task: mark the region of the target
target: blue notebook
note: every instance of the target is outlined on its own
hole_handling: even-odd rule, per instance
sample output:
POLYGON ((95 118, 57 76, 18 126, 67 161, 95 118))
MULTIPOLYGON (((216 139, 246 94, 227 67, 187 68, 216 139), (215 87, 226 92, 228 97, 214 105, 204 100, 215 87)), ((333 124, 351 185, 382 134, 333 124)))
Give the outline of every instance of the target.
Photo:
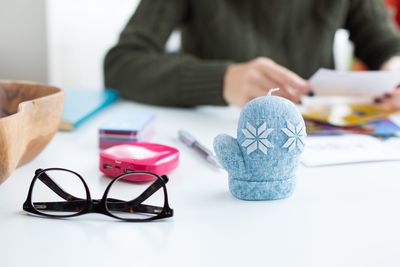
POLYGON ((118 94, 115 90, 111 89, 97 90, 74 90, 65 90, 64 92, 65 96, 63 118, 59 128, 60 130, 69 131, 74 130, 97 113, 114 102, 118 99, 118 94))

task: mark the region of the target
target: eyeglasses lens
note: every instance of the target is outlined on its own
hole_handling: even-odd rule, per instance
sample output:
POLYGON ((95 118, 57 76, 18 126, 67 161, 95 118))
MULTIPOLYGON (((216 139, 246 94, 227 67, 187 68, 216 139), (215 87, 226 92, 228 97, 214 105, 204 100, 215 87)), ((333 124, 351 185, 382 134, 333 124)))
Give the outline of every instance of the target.
POLYGON ((142 220, 157 216, 163 210, 164 202, 164 194, 162 186, 163 182, 161 179, 154 175, 141 173, 130 173, 122 176, 114 182, 109 191, 107 197, 106 207, 110 213, 119 218, 124 219, 137 219, 142 220), (131 182, 133 181, 154 181, 152 182, 131 182))
POLYGON ((73 215, 83 210, 87 205, 87 196, 84 184, 78 176, 72 172, 60 170, 47 170, 39 175, 34 184, 32 194, 32 203, 34 208, 41 213, 54 216, 60 216, 60 217, 73 215))

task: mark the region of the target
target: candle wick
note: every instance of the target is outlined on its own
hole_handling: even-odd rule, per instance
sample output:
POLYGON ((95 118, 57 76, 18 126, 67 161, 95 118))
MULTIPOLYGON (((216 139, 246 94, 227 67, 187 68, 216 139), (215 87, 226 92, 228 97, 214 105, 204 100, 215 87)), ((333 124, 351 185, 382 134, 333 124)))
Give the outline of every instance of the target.
POLYGON ((267 96, 272 96, 272 93, 281 89, 278 88, 273 88, 269 90, 267 96))

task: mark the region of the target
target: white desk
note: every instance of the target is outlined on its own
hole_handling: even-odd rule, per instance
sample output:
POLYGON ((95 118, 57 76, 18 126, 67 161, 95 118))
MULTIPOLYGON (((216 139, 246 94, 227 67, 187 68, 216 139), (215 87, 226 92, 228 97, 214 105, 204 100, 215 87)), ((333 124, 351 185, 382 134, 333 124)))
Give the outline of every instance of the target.
POLYGON ((296 190, 290 198, 278 201, 250 202, 238 200, 231 196, 228 190, 226 172, 215 170, 193 152, 177 140, 177 129, 183 128, 194 134, 201 142, 211 147, 213 137, 220 132, 234 134, 239 110, 223 108, 178 109, 162 108, 122 102, 104 111, 77 131, 72 133, 58 133, 53 141, 34 161, 20 168, 0 186, 0 267, 23 266, 97 266, 308 266, 352 266, 400 266, 400 162, 393 162, 318 168, 306 168, 300 165, 296 190), (176 211, 174 217, 164 221, 138 224, 120 222, 99 214, 92 214, 64 220, 41 218, 27 215, 21 210, 35 169, 46 167, 66 167, 77 171, 86 179, 93 197, 100 197, 109 181, 98 170, 97 127, 109 116, 118 111, 152 110, 157 113, 156 125, 157 135, 153 141, 178 147, 181 152, 180 168, 170 175, 168 186, 171 207, 176 211))

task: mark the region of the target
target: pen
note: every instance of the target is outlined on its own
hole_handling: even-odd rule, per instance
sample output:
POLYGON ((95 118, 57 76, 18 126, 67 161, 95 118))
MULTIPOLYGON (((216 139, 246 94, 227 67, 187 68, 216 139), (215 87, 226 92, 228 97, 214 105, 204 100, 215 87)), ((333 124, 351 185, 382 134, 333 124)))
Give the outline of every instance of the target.
POLYGON ((193 149, 211 164, 215 167, 220 168, 222 168, 217 159, 209 149, 208 149, 197 141, 192 135, 187 132, 183 130, 179 130, 178 132, 178 136, 181 142, 182 142, 189 147, 193 149))

